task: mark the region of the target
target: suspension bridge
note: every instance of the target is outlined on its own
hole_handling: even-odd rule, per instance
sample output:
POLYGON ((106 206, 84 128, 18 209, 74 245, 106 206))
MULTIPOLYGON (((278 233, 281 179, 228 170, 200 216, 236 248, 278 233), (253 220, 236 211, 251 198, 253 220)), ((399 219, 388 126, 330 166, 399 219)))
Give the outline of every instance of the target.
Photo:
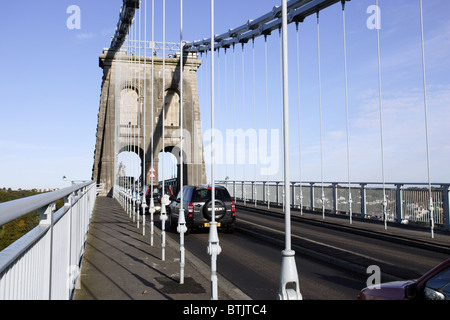
MULTIPOLYGON (((92 180, 49 194, 0 205, 0 226, 34 210, 38 211, 41 221, 37 228, 0 253, 0 298, 5 299, 73 299, 83 277, 82 268, 86 248, 102 234, 109 239, 111 230, 98 227, 104 223, 122 225, 129 223, 142 235, 141 243, 132 244, 169 270, 178 274, 176 295, 159 290, 157 297, 145 291, 140 294, 159 299, 176 299, 183 296, 179 288, 201 285, 190 277, 206 265, 191 254, 185 238, 186 231, 185 208, 181 207, 176 236, 168 230, 169 214, 164 204, 157 214, 153 197, 148 204, 144 192, 146 186, 171 186, 172 199, 184 203, 184 185, 207 185, 213 189, 223 185, 229 192, 235 206, 243 212, 241 233, 263 236, 275 227, 244 219, 247 212, 278 213, 284 223, 279 240, 283 247, 279 261, 278 287, 272 298, 283 300, 300 300, 305 295, 297 268, 298 234, 293 223, 308 216, 311 220, 380 234, 394 241, 414 241, 432 251, 448 255, 450 222, 450 181, 432 181, 432 154, 430 146, 430 120, 428 106, 426 57, 422 0, 417 1, 419 44, 421 63, 420 77, 423 86, 421 106, 423 133, 414 144, 424 156, 421 167, 414 170, 425 172, 425 181, 391 181, 386 171, 386 132, 399 134, 396 140, 406 136, 386 127, 381 29, 382 2, 376 1, 367 9, 364 26, 374 33, 374 61, 369 62, 377 74, 372 102, 376 107, 365 116, 367 123, 376 123, 378 141, 371 135, 365 143, 361 137, 352 135, 352 114, 349 77, 347 10, 356 0, 284 0, 262 16, 216 34, 214 0, 211 1, 210 31, 202 40, 188 41, 183 37, 183 0, 180 0, 180 37, 178 42, 166 42, 166 1, 162 0, 162 12, 156 12, 154 0, 124 0, 116 29, 109 48, 105 48, 99 59, 103 73, 92 180), (339 114, 342 122, 331 125, 340 138, 337 147, 326 143, 323 64, 321 31, 322 11, 339 8, 341 44, 339 48, 342 67, 338 82, 343 91, 334 98, 342 109, 332 111, 332 118, 339 114), (316 76, 314 93, 305 92, 302 83, 303 72, 301 44, 304 22, 312 20, 316 26, 313 32, 316 76), (361 172, 375 170, 366 163, 379 159, 376 165, 379 179, 360 181, 361 172), (354 152, 353 141, 364 144, 374 143, 366 158, 354 152), (327 151, 333 154, 339 174, 327 174, 327 151), (155 39, 155 15, 162 16, 162 42, 155 39), (54 201, 62 198, 65 206, 56 211, 54 201), (316 124, 311 126, 309 117, 308 112, 316 115, 316 124), (312 139, 317 145, 304 147, 312 139), (317 156, 310 159, 313 147, 317 156), (190 276, 185 278, 185 268, 190 276)), ((209 258, 209 293, 201 290, 189 294, 200 299, 218 300, 220 295, 233 299, 233 292, 240 299, 253 298, 220 276, 220 257, 225 254, 215 214, 216 198, 212 191, 212 213, 205 245, 209 258)), ((89 251, 87 264, 94 265, 94 253, 89 251)), ((390 276, 399 275, 389 264, 390 276)), ((109 299, 129 298, 129 293, 109 299)), ((84 289, 95 292, 85 281, 84 289)), ((122 258, 108 256, 115 263, 122 258)), ((402 117, 408 123, 408 113, 402 117)), ((87 297, 85 291, 77 297, 87 297)), ((163 273, 156 269, 149 273, 163 273)))

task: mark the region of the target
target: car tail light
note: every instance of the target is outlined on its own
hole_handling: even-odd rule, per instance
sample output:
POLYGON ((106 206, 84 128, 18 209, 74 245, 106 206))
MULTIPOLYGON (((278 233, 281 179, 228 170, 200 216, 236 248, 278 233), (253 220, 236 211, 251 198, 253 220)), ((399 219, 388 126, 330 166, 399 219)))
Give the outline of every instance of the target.
POLYGON ((235 216, 235 205, 233 201, 231 201, 231 208, 232 216, 235 216))
POLYGON ((193 216, 190 214, 193 214, 194 210, 194 207, 193 202, 189 202, 188 207, 188 213, 191 215, 189 216, 193 216))

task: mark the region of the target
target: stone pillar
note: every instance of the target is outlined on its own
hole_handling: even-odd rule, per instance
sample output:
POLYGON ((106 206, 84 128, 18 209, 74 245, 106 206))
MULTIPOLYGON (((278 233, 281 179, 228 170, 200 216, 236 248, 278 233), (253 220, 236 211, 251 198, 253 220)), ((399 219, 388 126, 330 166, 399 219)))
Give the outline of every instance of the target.
MULTIPOLYGON (((130 64, 130 58, 123 50, 111 56, 106 49, 100 57, 100 66, 104 72, 98 120, 96 147, 94 156, 93 179, 104 185, 105 192, 101 195, 111 194, 115 181, 116 160, 119 153, 126 150, 137 150, 142 160, 145 152, 145 172, 149 172, 151 165, 151 156, 154 155, 155 183, 158 184, 158 156, 162 149, 162 122, 163 106, 166 115, 165 128, 165 151, 179 150, 180 144, 180 124, 178 118, 180 114, 180 56, 165 59, 165 75, 162 74, 163 57, 154 57, 154 70, 153 95, 152 90, 152 61, 151 57, 133 57, 134 63, 130 64), (165 88, 163 88, 163 75, 165 79, 165 88), (152 116, 152 96, 153 98, 153 119, 152 116), (151 150, 151 142, 153 138, 153 150, 151 150), (161 105, 165 99, 165 106, 161 105)), ((183 89, 184 124, 183 128, 186 171, 184 184, 199 185, 206 183, 206 176, 203 149, 203 143, 196 73, 201 64, 195 55, 184 56, 183 89)), ((146 184, 150 183, 147 177, 146 184)))

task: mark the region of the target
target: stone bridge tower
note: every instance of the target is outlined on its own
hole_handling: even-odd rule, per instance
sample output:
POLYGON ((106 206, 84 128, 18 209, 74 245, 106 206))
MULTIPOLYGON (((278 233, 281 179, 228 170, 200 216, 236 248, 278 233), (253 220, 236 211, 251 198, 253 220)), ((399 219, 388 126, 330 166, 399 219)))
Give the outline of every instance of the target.
MULTIPOLYGON (((103 185, 103 195, 110 195, 117 180, 119 170, 117 160, 120 153, 126 151, 135 152, 143 162, 145 152, 145 169, 146 175, 144 182, 150 185, 151 163, 151 155, 153 154, 153 167, 155 174, 154 183, 158 184, 159 153, 163 151, 162 128, 163 103, 165 100, 165 152, 172 152, 178 160, 178 181, 180 176, 180 55, 165 59, 165 74, 163 75, 163 58, 154 56, 153 95, 152 91, 152 57, 131 57, 123 50, 111 55, 106 48, 99 58, 100 66, 104 72, 102 85, 92 179, 103 185), (163 91, 163 76, 165 77, 165 87, 163 91), (154 110, 152 119, 152 96, 154 110), (153 153, 151 148, 153 138, 153 153)), ((184 56, 183 83, 183 117, 184 141, 183 145, 184 155, 184 184, 193 185, 206 184, 206 179, 197 83, 197 71, 201 64, 196 55, 189 54, 184 56)))

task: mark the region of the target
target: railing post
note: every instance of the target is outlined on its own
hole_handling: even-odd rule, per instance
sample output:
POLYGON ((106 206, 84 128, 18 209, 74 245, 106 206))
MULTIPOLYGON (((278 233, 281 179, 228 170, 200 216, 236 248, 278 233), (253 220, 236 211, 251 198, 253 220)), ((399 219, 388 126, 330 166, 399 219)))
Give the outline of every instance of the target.
POLYGON ((301 215, 303 215, 303 196, 302 185, 301 182, 299 186, 300 188, 299 193, 300 191, 299 198, 299 202, 300 200, 299 206, 301 215))
POLYGON ((402 190, 403 184, 396 184, 396 208, 397 222, 400 224, 403 218, 403 194, 402 190))
POLYGON ((293 207, 294 209, 296 205, 296 201, 295 200, 299 197, 296 197, 295 192, 295 183, 292 184, 293 189, 292 196, 293 203, 293 207))
POLYGON ((257 207, 258 199, 258 195, 257 184, 255 183, 254 195, 255 197, 255 207, 257 207))
POLYGON ((77 278, 78 274, 78 270, 74 266, 74 262, 72 258, 73 232, 73 220, 72 213, 73 193, 64 198, 64 207, 68 208, 68 212, 67 212, 69 224, 68 231, 68 249, 69 255, 68 253, 69 279, 69 298, 71 295, 72 289, 75 289, 75 282, 77 278))
POLYGON ((360 188, 361 198, 361 218, 364 219, 366 214, 366 188, 367 184, 362 183, 360 184, 361 190, 360 188))
POLYGON ((291 207, 294 208, 295 208, 295 183, 293 182, 291 182, 291 207))
POLYGON ((252 189, 251 187, 252 197, 252 202, 254 202, 255 203, 255 207, 256 205, 255 190, 255 182, 253 181, 251 181, 252 189))
MULTIPOLYGON (((46 249, 46 257, 44 257, 44 261, 48 264, 48 271, 49 269, 48 276, 48 299, 51 300, 52 296, 52 284, 53 250, 53 213, 55 209, 55 202, 45 207, 38 209, 38 213, 40 221, 40 225, 45 226, 49 226, 49 231, 50 233, 48 246, 46 249)), ((45 295, 45 290, 44 292, 45 295)))
POLYGON ((279 182, 276 182, 276 204, 279 205, 279 182))
POLYGON ((311 210, 314 211, 314 184, 316 183, 311 182, 310 185, 310 200, 311 210))
POLYGON ((338 206, 337 193, 337 183, 332 183, 333 202, 333 208, 334 214, 337 214, 338 210, 338 206))
POLYGON ((263 182, 262 191, 262 203, 264 204, 266 200, 266 182, 263 182))
POLYGON ((446 230, 450 230, 450 197, 449 193, 450 185, 442 185, 442 196, 443 206, 444 222, 445 228, 446 230))

